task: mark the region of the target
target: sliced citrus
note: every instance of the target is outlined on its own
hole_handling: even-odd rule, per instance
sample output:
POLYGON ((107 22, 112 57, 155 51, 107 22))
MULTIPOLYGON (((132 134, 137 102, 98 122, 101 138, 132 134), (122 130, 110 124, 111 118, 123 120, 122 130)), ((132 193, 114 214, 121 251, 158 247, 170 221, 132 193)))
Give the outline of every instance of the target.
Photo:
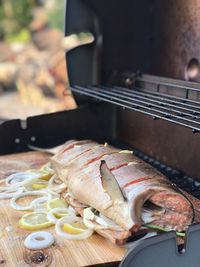
POLYGON ((47 215, 47 213, 43 212, 34 212, 26 214, 24 216, 23 215, 19 221, 19 224, 21 228, 28 230, 40 230, 48 227, 52 225, 54 225, 48 220, 47 215))
POLYGON ((69 216, 65 216, 57 221, 55 227, 56 233, 60 236, 66 238, 70 240, 80 240, 85 239, 89 237, 93 234, 93 230, 89 228, 86 227, 83 223, 82 219, 79 217, 69 216))
POLYGON ((44 181, 40 179, 38 179, 38 180, 33 182, 31 186, 32 188, 32 189, 36 190, 40 190, 46 188, 47 188, 48 184, 46 183, 44 183, 44 181))
POLYGON ((38 170, 32 169, 33 170, 29 170, 29 172, 37 174, 39 176, 36 178, 40 178, 40 179, 48 181, 52 176, 53 174, 44 170, 40 169, 42 170, 38 170))
POLYGON ((26 190, 30 191, 35 190, 39 190, 47 188, 48 184, 48 182, 39 178, 35 178, 37 179, 34 179, 29 183, 26 185, 25 186, 26 190))
POLYGON ((49 181, 53 174, 52 173, 44 172, 42 176, 39 178, 43 180, 49 181))
POLYGON ((85 232, 88 228, 82 223, 78 222, 74 222, 70 224, 65 223, 62 228, 63 230, 64 231, 70 234, 79 234, 85 232))
POLYGON ((48 173, 52 175, 51 176, 55 173, 53 169, 51 168, 50 163, 48 163, 44 165, 40 168, 40 170, 48 173))
MULTIPOLYGON (((49 211, 55 208, 66 208, 68 207, 68 203, 62 199, 60 198, 54 198, 47 202, 47 210, 49 211)), ((60 218, 66 216, 66 214, 62 213, 55 213, 56 218, 60 218)))
POLYGON ((40 190, 48 187, 47 186, 46 184, 37 183, 33 183, 32 185, 32 189, 36 190, 40 190))

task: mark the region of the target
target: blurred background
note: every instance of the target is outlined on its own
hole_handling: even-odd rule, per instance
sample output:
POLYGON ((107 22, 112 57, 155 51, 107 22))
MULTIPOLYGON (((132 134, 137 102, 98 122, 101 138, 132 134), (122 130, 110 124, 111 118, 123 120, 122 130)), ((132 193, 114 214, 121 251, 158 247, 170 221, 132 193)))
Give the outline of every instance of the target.
POLYGON ((67 109, 71 109, 77 107, 69 90, 66 67, 65 52, 73 46, 74 38, 64 38, 64 22, 65 0, 0 0, 0 119, 11 119, 16 118, 25 119, 26 117, 67 109))

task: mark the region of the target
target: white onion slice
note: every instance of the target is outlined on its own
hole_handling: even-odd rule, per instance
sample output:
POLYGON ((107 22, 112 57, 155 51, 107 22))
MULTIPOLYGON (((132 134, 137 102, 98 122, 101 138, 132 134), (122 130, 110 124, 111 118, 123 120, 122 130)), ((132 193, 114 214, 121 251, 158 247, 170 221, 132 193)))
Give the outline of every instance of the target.
MULTIPOLYGON (((91 209, 92 208, 87 208, 83 210, 83 221, 86 226, 91 229, 97 229, 95 224, 91 221, 94 221, 95 220, 95 216, 91 209)), ((99 229, 105 229, 105 226, 99 226, 98 230, 99 229)))
POLYGON ((155 219, 153 212, 153 211, 145 209, 143 209, 141 215, 142 220, 144 224, 150 223, 154 221, 155 219))
POLYGON ((56 218, 55 214, 58 213, 63 213, 67 215, 68 216, 74 217, 74 218, 76 217, 75 210, 73 208, 69 207, 70 208, 55 208, 49 211, 47 215, 48 220, 55 224, 56 224, 59 219, 56 218))
POLYGON ((54 182, 57 177, 57 175, 53 175, 49 181, 48 185, 48 189, 52 190, 50 189, 54 190, 54 191, 59 193, 60 192, 67 187, 66 186, 61 180, 61 183, 59 184, 54 183, 54 182))
POLYGON ((60 236, 66 238, 70 240, 80 240, 85 239, 89 237, 93 234, 93 230, 88 228, 83 232, 79 234, 71 234, 67 233, 62 230, 62 227, 65 223, 69 224, 75 222, 81 222, 82 224, 82 219, 80 217, 76 217, 66 216, 58 220, 55 226, 56 233, 60 236))
POLYGON ((63 183, 59 185, 52 188, 52 189, 58 193, 61 193, 66 187, 65 183, 63 183))
POLYGON ((15 173, 7 177, 5 182, 7 186, 11 186, 18 187, 22 186, 28 183, 32 180, 36 178, 38 178, 42 175, 41 174, 34 172, 30 172, 26 171, 28 172, 21 172, 15 173))
POLYGON ((52 187, 55 179, 57 178, 57 176, 55 173, 50 179, 48 183, 48 188, 52 187))
POLYGON ((49 161, 48 163, 42 166, 41 170, 42 170, 51 174, 54 174, 55 173, 53 169, 52 170, 51 165, 49 161))
POLYGON ((42 191, 50 194, 54 196, 59 198, 60 196, 60 194, 56 192, 54 192, 54 191, 47 188, 45 189, 42 190, 42 191))
POLYGON ((0 193, 0 199, 7 199, 12 198, 22 193, 23 192, 23 188, 14 188, 16 189, 9 188, 11 189, 5 188, 8 190, 4 190, 4 191, 0 193))
POLYGON ((55 241, 55 239, 53 235, 51 233, 43 231, 38 231, 40 232, 35 232, 27 236, 24 242, 24 246, 29 249, 33 249, 34 250, 47 248, 51 246, 55 241))
POLYGON ((44 204, 48 201, 49 197, 48 196, 44 196, 44 197, 37 198, 32 201, 31 204, 33 210, 38 212, 41 211, 39 212, 43 211, 46 211, 46 207, 44 207, 44 204))
POLYGON ((89 208, 84 209, 83 214, 83 219, 84 223, 88 228, 95 229, 109 229, 117 231, 121 231, 122 229, 121 227, 116 224, 106 217, 102 215, 101 216, 101 217, 94 214, 91 207, 89 208))
POLYGON ((21 193, 16 196, 12 198, 10 203, 12 208, 18 210, 29 210, 33 209, 33 205, 32 203, 34 200, 32 202, 25 206, 20 205, 16 203, 17 200, 22 197, 27 196, 48 196, 48 200, 50 200, 52 197, 48 192, 44 191, 39 190, 41 191, 30 191, 21 193))
POLYGON ((68 192, 64 195, 64 198, 68 200, 68 201, 71 205, 72 206, 75 208, 83 208, 83 209, 88 207, 89 206, 82 203, 75 199, 72 193, 68 192))
POLYGON ((98 217, 96 221, 100 224, 110 226, 117 226, 117 224, 115 224, 112 220, 100 213, 99 212, 99 216, 96 217, 98 217))

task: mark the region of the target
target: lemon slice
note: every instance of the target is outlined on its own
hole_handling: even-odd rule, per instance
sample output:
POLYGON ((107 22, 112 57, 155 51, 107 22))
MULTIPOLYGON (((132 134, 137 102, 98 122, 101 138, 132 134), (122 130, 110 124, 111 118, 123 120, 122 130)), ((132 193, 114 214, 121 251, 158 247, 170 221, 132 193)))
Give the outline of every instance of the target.
POLYGON ((40 170, 48 173, 52 175, 55 173, 53 169, 51 167, 50 163, 48 163, 44 165, 40 168, 40 170))
MULTIPOLYGON (((49 200, 47 203, 47 210, 49 211, 56 208, 66 208, 68 207, 68 203, 62 199, 58 198, 56 198, 49 200)), ((56 218, 60 218, 66 216, 66 214, 62 213, 55 213, 56 218)))
POLYGON ((29 172, 37 174, 39 176, 36 178, 40 178, 40 179, 48 181, 52 176, 53 174, 44 170, 39 170, 31 169, 33 170, 29 170, 29 172))
POLYGON ((37 179, 33 179, 31 182, 24 186, 26 190, 30 191, 35 190, 39 190, 47 188, 48 184, 48 182, 39 178, 35 178, 37 179))
POLYGON ((34 212, 26 214, 24 216, 23 215, 19 221, 19 226, 24 229, 29 230, 40 230, 48 227, 52 225, 54 225, 48 220, 47 215, 47 213, 43 212, 34 212))
POLYGON ((56 233, 60 236, 64 238, 66 238, 70 240, 80 240, 85 239, 89 237, 93 234, 93 229, 87 228, 80 217, 72 216, 65 216, 57 221, 55 227, 56 233))
POLYGON ((39 178, 43 180, 49 181, 53 174, 52 173, 44 172, 42 176, 39 178))
POLYGON ((48 187, 46 186, 48 185, 37 183, 33 183, 32 185, 32 189, 35 190, 40 190, 48 187))
POLYGON ((63 224, 63 228, 62 226, 63 231, 64 231, 70 234, 80 234, 84 232, 88 229, 83 223, 78 222, 74 222, 70 224, 63 224))

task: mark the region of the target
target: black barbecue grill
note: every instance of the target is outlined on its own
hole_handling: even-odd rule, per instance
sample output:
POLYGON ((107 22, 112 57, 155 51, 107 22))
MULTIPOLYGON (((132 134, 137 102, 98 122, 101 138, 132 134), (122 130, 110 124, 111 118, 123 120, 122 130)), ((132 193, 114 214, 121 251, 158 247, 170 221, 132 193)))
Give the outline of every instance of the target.
MULTIPOLYGON (((198 69, 198 58, 200 61, 200 11, 200 2, 193 0, 108 0, 68 0, 66 7, 66 35, 83 32, 89 33, 94 36, 94 42, 73 49, 67 54, 68 72, 72 92, 78 104, 78 109, 29 118, 25 121, 15 120, 3 122, 0 126, 0 155, 29 150, 29 145, 41 147, 52 147, 72 138, 82 139, 89 138, 102 142, 107 142, 121 148, 133 149, 135 154, 161 171, 175 184, 200 199, 200 176, 199 171, 200 129, 200 75, 197 69, 196 76, 190 82, 186 73, 194 60, 198 69)), ((185 253, 180 254, 177 249, 174 233, 169 233, 134 244, 132 249, 120 266, 150 267, 169 266, 199 266, 200 258, 198 250, 200 226, 195 224, 189 229, 185 253)))

